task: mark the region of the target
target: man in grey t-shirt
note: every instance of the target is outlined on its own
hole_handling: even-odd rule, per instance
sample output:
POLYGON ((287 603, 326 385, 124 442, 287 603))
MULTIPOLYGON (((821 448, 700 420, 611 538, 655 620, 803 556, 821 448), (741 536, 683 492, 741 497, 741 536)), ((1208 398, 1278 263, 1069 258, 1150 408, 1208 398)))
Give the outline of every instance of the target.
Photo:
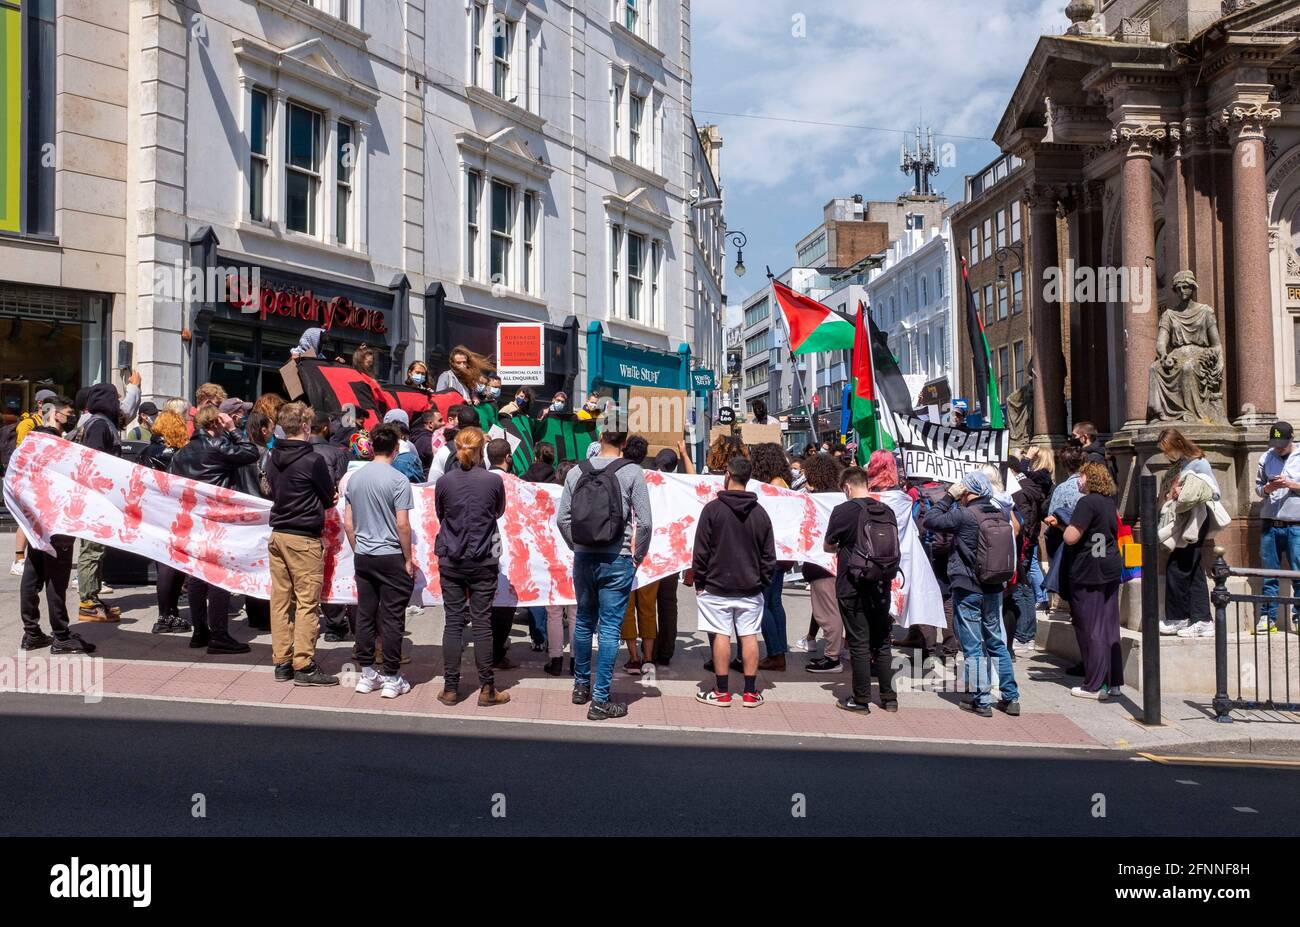
POLYGON ((365 694, 382 687, 381 697, 394 698, 410 691, 410 684, 399 674, 406 609, 414 587, 414 568, 409 513, 413 505, 411 483, 391 465, 399 447, 400 433, 391 425, 381 425, 371 433, 374 460, 349 475, 344 484, 346 534, 353 550, 358 602, 355 657, 363 669, 355 691, 365 694), (382 640, 383 674, 378 673, 374 665, 376 635, 382 640))
POLYGON ((622 538, 609 545, 596 547, 579 544, 574 541, 572 502, 587 464, 572 468, 566 478, 557 515, 557 524, 565 542, 575 551, 573 572, 577 603, 572 645, 575 683, 572 700, 574 704, 592 703, 587 718, 594 721, 626 716, 627 706, 608 700, 622 624, 637 569, 647 555, 653 531, 648 492, 642 467, 620 458, 628 434, 605 431, 601 436, 599 455, 588 462, 595 472, 618 465, 614 475, 622 504, 624 527, 622 538), (591 677, 591 645, 598 624, 599 649, 594 688, 591 677))

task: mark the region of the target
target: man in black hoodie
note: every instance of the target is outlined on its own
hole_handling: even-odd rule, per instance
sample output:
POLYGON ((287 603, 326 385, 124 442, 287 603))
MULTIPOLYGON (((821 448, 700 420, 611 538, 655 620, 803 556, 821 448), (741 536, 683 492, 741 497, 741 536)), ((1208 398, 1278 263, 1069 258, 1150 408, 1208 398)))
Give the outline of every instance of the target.
POLYGON ((695 538, 693 569, 700 629, 713 635, 713 666, 724 669, 712 690, 697 692, 698 702, 728 708, 732 703, 726 671, 731 661, 731 637, 734 632, 740 644, 745 687, 741 705, 755 708, 764 702, 756 687, 758 656, 757 637, 761 630, 764 606, 763 592, 771 582, 777 565, 773 531, 769 516, 759 504, 756 494, 745 491, 752 474, 752 465, 747 458, 735 457, 729 462, 725 487, 702 511, 695 538))
MULTIPOLYGON (((121 456, 121 445, 118 425, 121 412, 121 404, 116 388, 110 383, 99 383, 86 390, 84 396, 85 419, 70 437, 77 443, 103 453, 121 456)), ((102 544, 82 539, 78 559, 78 588, 80 600, 79 615, 81 620, 96 622, 115 622, 120 620, 120 608, 108 606, 101 599, 104 548, 102 544)))
POLYGON ((323 579, 323 547, 321 537, 324 526, 326 508, 333 506, 337 498, 336 486, 326 459, 312 448, 311 439, 312 410, 299 401, 282 405, 276 420, 286 437, 276 441, 266 470, 272 498, 268 551, 272 586, 270 608, 273 659, 276 681, 291 681, 300 686, 337 686, 339 677, 322 672, 313 658, 319 630, 318 609, 323 579))

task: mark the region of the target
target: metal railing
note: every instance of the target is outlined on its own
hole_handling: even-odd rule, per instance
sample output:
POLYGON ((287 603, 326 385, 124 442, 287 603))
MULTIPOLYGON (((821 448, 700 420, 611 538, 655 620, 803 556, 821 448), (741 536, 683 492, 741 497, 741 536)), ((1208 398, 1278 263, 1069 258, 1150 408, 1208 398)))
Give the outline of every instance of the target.
POLYGON ((1213 569, 1214 587, 1211 593, 1215 625, 1216 692, 1212 704, 1218 722, 1232 722, 1232 709, 1300 711, 1300 702, 1293 700, 1300 695, 1300 635, 1296 634, 1294 606, 1300 605, 1300 571, 1269 570, 1252 568, 1230 567, 1223 558, 1224 548, 1216 548, 1213 569), (1231 577, 1250 579, 1277 579, 1280 593, 1283 580, 1291 584, 1292 597, 1260 595, 1230 592, 1226 584, 1231 577), (1254 631, 1259 610, 1252 607, 1247 623, 1241 621, 1241 607, 1267 604, 1277 604, 1276 633, 1254 631), (1228 629, 1229 605, 1236 605, 1234 633, 1228 629), (1229 694, 1229 675, 1235 668, 1236 696, 1229 694), (1293 666, 1296 674, 1295 688, 1292 684, 1293 666), (1253 688, 1253 697, 1247 697, 1253 688))

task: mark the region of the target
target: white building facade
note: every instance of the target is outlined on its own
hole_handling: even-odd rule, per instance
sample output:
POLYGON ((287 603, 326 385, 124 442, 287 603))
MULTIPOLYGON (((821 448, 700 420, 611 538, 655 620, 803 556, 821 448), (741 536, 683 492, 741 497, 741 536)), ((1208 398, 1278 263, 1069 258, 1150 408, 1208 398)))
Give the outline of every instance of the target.
MULTIPOLYGON (((96 359, 58 384, 69 391, 101 377, 126 341, 151 397, 185 396, 210 379, 245 397, 282 388, 278 370, 305 327, 327 327, 328 353, 344 354, 364 343, 379 349, 380 378, 400 382, 410 361, 426 359, 438 374, 455 344, 492 355, 497 321, 532 321, 546 325, 546 390, 618 392, 634 385, 689 387, 692 349, 707 348, 715 372, 721 364, 720 334, 696 337, 721 308, 721 246, 693 234, 688 192, 696 182, 699 139, 690 115, 690 4, 683 0, 235 0, 216 5, 195 0, 60 0, 23 9, 54 7, 51 34, 66 53, 51 107, 61 132, 49 219, 0 237, 0 287, 74 287, 99 301, 79 307, 89 341, 100 324, 96 359), (260 291, 245 303, 175 283, 187 266, 218 280, 242 270, 260 279, 260 291)), ((34 318, 45 297, 39 292, 13 311, 34 318)))
POLYGON ((957 395, 954 371, 953 335, 956 318, 952 295, 953 271, 950 226, 946 217, 939 227, 905 231, 889 248, 880 267, 871 271, 865 289, 875 324, 884 332, 901 371, 916 395, 925 383, 947 378, 953 396, 957 395))

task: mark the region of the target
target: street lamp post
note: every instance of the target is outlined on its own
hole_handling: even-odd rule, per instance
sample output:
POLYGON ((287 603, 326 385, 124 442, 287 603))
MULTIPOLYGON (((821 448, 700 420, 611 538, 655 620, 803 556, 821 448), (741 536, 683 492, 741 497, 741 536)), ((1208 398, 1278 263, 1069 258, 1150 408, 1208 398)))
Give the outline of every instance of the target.
POLYGON ((1024 258, 1022 246, 1014 244, 1000 247, 994 253, 994 257, 998 264, 996 284, 1000 291, 1005 291, 1008 285, 1008 280, 1006 272, 1006 259, 1013 255, 1017 258, 1018 269, 1024 270, 1024 258))
POLYGON ((724 241, 732 243, 737 247, 737 259, 734 271, 737 277, 743 277, 746 271, 743 259, 743 248, 747 243, 747 237, 743 231, 737 230, 733 231, 724 229, 723 233, 724 241))

